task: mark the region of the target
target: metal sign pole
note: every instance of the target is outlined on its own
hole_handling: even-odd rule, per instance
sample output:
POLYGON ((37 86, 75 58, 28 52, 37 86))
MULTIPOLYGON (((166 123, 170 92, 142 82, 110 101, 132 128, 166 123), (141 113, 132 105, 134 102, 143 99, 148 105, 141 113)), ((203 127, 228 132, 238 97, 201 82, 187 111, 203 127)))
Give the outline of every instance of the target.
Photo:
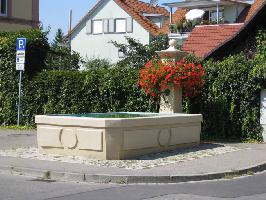
POLYGON ((20 70, 19 77, 19 89, 18 104, 18 108, 17 123, 18 127, 20 124, 20 118, 21 104, 21 93, 22 79, 22 70, 20 70))
POLYGON ((18 102, 17 106, 18 106, 17 120, 17 124, 18 126, 20 125, 21 105, 21 97, 22 79, 22 70, 23 72, 25 67, 26 43, 27 39, 25 38, 17 38, 16 45, 16 51, 17 49, 16 56, 16 70, 20 71, 19 72, 19 87, 18 102))

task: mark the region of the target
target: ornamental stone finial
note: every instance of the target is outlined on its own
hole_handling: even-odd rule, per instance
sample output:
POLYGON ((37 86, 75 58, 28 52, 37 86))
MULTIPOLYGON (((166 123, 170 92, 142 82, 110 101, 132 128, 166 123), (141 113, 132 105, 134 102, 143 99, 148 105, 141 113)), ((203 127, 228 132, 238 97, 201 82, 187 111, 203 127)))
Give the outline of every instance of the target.
POLYGON ((170 39, 169 42, 169 49, 168 47, 167 51, 177 51, 176 47, 177 45, 177 40, 173 39, 170 39))
POLYGON ((172 47, 176 48, 177 44, 177 40, 173 39, 170 39, 169 42, 169 46, 172 47))

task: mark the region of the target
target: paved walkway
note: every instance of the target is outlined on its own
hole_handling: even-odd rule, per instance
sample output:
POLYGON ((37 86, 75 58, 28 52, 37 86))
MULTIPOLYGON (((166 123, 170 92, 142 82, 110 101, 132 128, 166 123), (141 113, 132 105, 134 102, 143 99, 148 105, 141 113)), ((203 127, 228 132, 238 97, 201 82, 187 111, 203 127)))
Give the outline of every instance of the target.
MULTIPOLYGON (((0 156, 0 171, 7 173, 25 174, 26 175, 55 179, 76 181, 99 182, 132 183, 178 182, 185 181, 190 181, 205 180, 236 176, 246 174, 251 174, 255 172, 266 170, 266 144, 249 144, 231 143, 229 144, 219 144, 222 146, 231 146, 241 148, 241 150, 214 156, 206 157, 193 160, 145 169, 128 169, 115 167, 97 166, 93 166, 81 164, 68 163, 52 161, 36 160, 21 158, 0 156)), ((13 149, 24 147, 36 147, 36 131, 19 131, 0 129, 0 150, 13 149)))

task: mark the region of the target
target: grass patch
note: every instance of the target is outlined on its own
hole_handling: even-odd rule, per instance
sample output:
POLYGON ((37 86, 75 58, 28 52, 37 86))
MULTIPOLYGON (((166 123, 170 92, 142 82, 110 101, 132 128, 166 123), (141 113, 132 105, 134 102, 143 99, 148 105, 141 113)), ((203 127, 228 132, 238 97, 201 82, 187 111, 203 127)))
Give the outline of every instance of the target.
POLYGON ((42 179, 46 180, 51 179, 51 172, 49 171, 45 171, 47 172, 44 172, 42 179))
POLYGON ((0 129, 4 129, 19 130, 33 130, 37 128, 34 126, 23 125, 23 126, 12 125, 9 125, 5 126, 0 126, 0 129))
POLYGON ((252 139, 247 139, 242 141, 244 143, 261 143, 259 141, 252 139))
POLYGON ((254 172, 250 170, 251 171, 249 171, 245 174, 251 176, 254 175, 254 172))
POLYGON ((226 179, 233 179, 241 176, 242 175, 232 174, 225 174, 223 178, 226 179))

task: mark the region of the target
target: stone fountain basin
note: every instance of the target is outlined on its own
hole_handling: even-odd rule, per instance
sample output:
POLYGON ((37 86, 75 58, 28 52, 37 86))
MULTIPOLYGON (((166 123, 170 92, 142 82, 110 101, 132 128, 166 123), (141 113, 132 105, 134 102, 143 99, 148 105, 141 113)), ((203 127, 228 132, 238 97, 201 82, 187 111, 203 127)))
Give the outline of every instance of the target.
POLYGON ((180 147, 194 146, 200 144, 200 139, 202 114, 186 114, 176 113, 172 114, 144 113, 132 113, 141 115, 140 117, 128 118, 100 118, 64 115, 38 115, 34 118, 37 125, 37 137, 38 147, 41 153, 51 154, 70 155, 83 156, 103 160, 117 160, 130 158, 141 155, 175 149, 180 147))

